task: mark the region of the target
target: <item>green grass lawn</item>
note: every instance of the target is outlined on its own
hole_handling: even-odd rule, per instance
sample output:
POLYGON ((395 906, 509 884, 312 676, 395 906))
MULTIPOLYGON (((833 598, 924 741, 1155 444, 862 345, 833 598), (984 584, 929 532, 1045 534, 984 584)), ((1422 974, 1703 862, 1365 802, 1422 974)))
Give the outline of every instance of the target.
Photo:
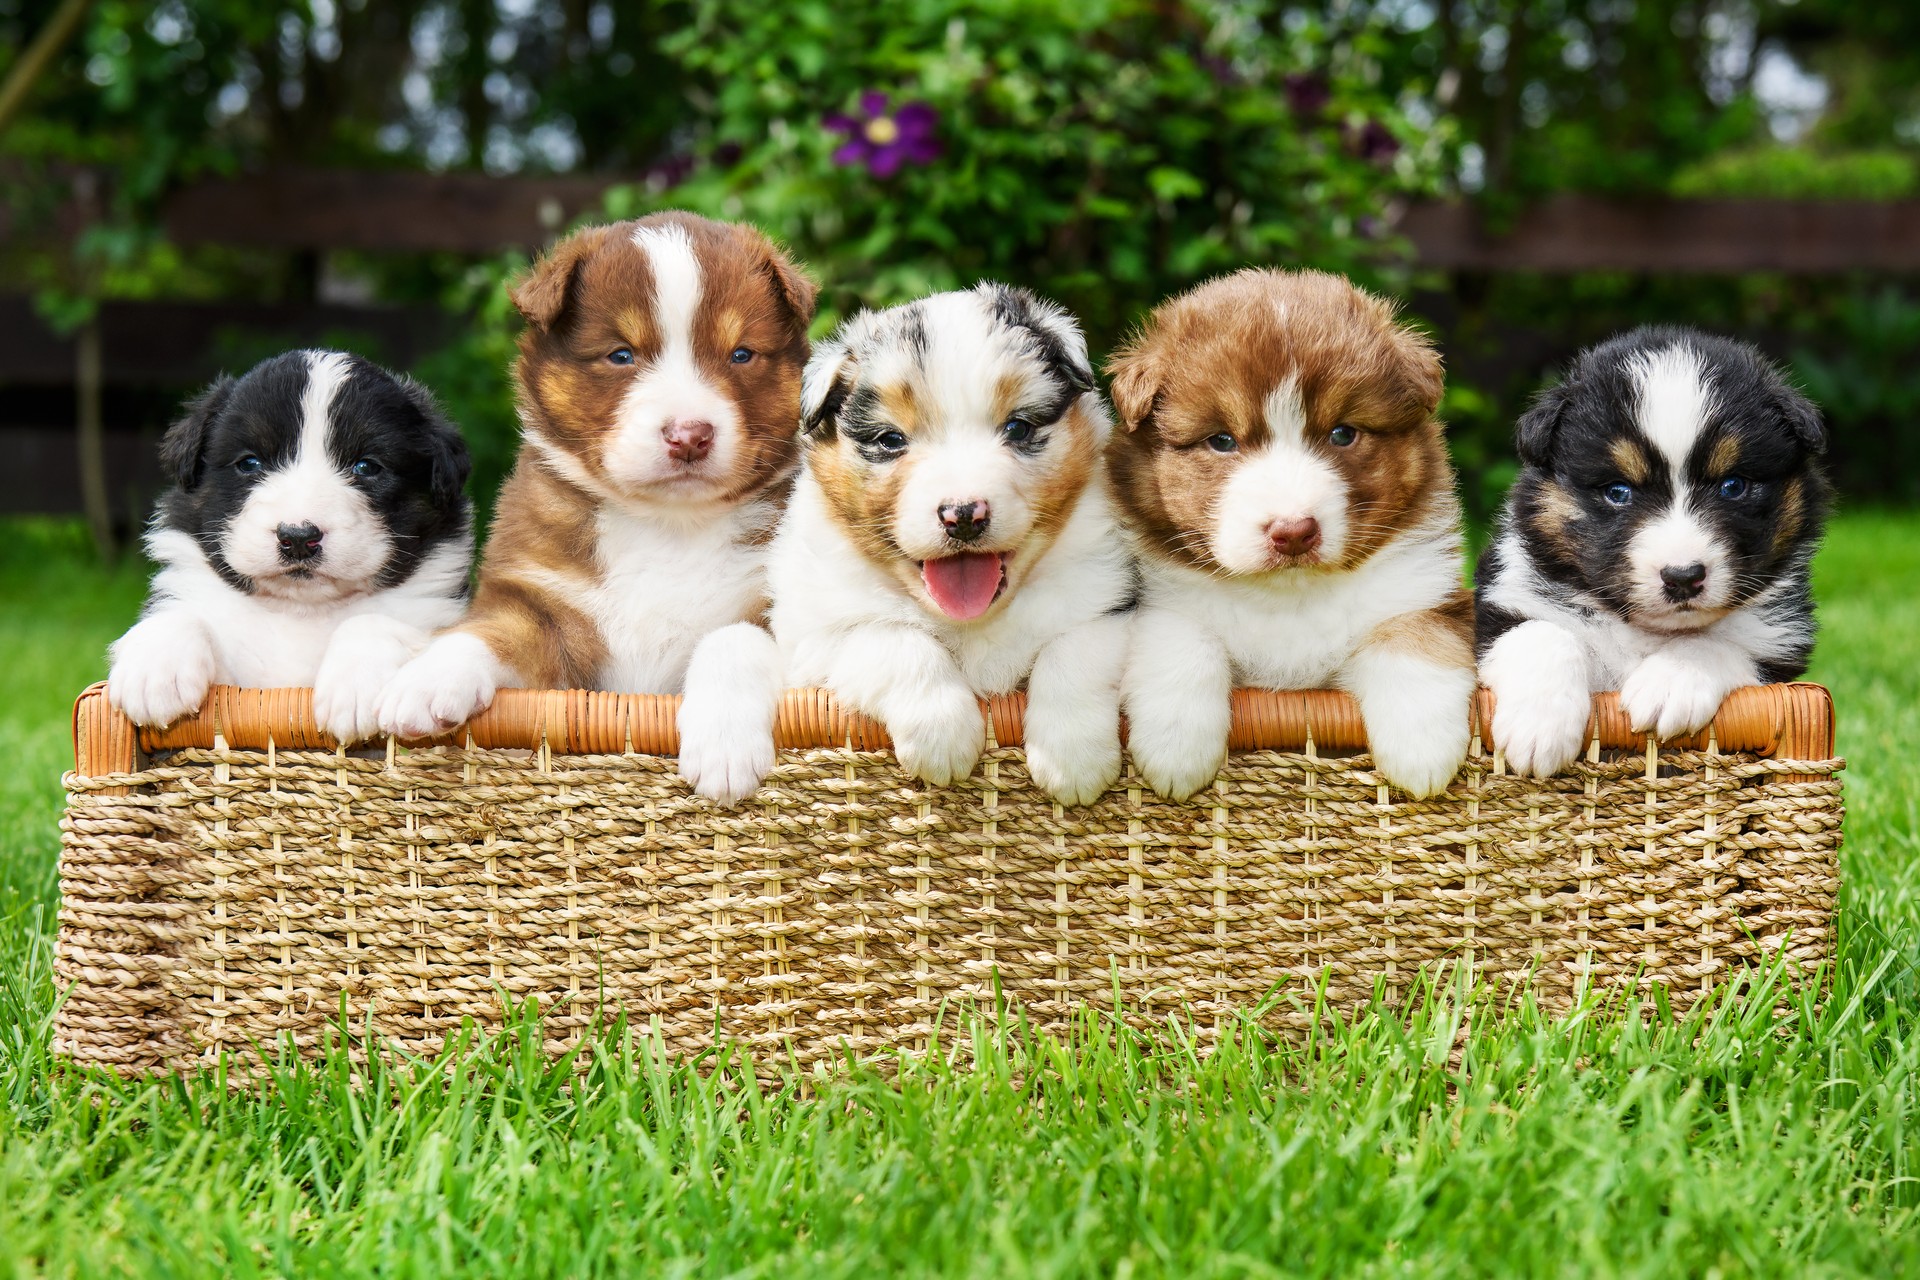
POLYGON ((1920 1038, 1916 1033, 1916 832, 1920 832, 1920 516, 1861 514, 1839 521, 1818 568, 1825 627, 1814 674, 1836 690, 1849 800, 1842 956, 1830 998, 1773 1023, 1770 998, 1725 1005, 1684 1025, 1646 1025, 1608 1013, 1479 1020, 1456 1056, 1459 1010, 1440 998, 1403 1017, 1370 1019, 1305 1046, 1234 1045, 1199 1063, 1172 1033, 1149 1044, 1088 1034, 1066 1045, 1011 1036, 981 1045, 982 1071, 909 1066, 897 1083, 861 1073, 805 1097, 598 1051, 583 1075, 548 1067, 511 1035, 440 1072, 392 1072, 351 1090, 337 1066, 289 1073, 269 1098, 229 1095, 210 1082, 125 1086, 55 1068, 48 1053, 56 829, 71 696, 103 672, 102 647, 133 618, 142 586, 137 569, 99 573, 77 532, 41 524, 0 529, 0 1273, 442 1276, 458 1268, 513 1275, 869 1275, 878 1272, 973 1275, 1896 1274, 1920 1267, 1920 1038))

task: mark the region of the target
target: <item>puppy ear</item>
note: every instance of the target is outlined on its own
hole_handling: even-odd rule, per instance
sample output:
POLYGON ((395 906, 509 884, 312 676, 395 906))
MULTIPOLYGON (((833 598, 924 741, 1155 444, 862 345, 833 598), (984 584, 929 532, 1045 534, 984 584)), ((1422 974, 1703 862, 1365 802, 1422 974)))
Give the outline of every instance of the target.
POLYGON ((1773 400, 1776 411, 1785 425, 1811 454, 1819 457, 1827 451, 1828 435, 1820 410, 1811 400, 1782 378, 1773 391, 1773 400))
POLYGON ((179 487, 193 489, 201 474, 206 438, 212 422, 226 406, 236 381, 223 373, 209 386, 186 404, 183 416, 171 425, 163 437, 160 447, 160 456, 164 467, 179 487))
POLYGON ((514 306, 528 323, 541 332, 549 332, 565 309, 573 281, 581 264, 604 244, 617 229, 607 226, 595 226, 576 231, 554 245, 532 265, 527 274, 509 287, 509 296, 514 306))
POLYGON ((1442 361, 1431 340, 1427 335, 1404 325, 1395 325, 1395 343, 1400 359, 1402 381, 1409 397, 1423 407, 1423 414, 1430 418, 1437 409, 1444 390, 1444 374, 1442 361))
POLYGON ((1515 436, 1516 448, 1522 462, 1530 466, 1548 468, 1561 419, 1572 394, 1573 384, 1564 382, 1539 393, 1517 423, 1515 436))
POLYGON ((1107 369, 1110 379, 1110 396, 1124 428, 1130 432, 1136 429, 1153 414, 1161 389, 1162 373, 1158 359, 1136 343, 1130 343, 1109 359, 1107 369))
POLYGON ((802 436, 814 440, 824 440, 834 435, 838 415, 852 389, 857 363, 846 343, 836 338, 818 346, 804 370, 802 387, 800 428, 802 436))
POLYGON ((1032 338, 1044 363, 1061 377, 1074 392, 1084 394, 1095 386, 1083 332, 1070 314, 1055 304, 1039 298, 1027 290, 989 281, 976 286, 997 318, 1008 326, 1025 330, 1032 338))
POLYGON ((422 433, 430 462, 430 484, 435 501, 443 507, 454 505, 463 498, 465 483, 471 471, 471 456, 461 433, 444 414, 431 392, 423 385, 406 376, 396 380, 410 403, 420 415, 422 433))
POLYGON ((758 239, 763 259, 761 268, 769 277, 776 294, 788 308, 803 334, 816 314, 817 286, 804 270, 770 240, 749 228, 741 228, 758 239))

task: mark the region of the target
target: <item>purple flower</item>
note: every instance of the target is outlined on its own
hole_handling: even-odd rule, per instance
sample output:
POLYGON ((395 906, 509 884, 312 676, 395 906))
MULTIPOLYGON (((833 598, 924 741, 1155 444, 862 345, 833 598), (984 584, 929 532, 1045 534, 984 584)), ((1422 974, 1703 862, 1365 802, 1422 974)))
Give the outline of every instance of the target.
POLYGON ((905 163, 925 165, 937 158, 942 150, 936 135, 938 113, 931 105, 923 102, 906 102, 890 113, 887 94, 871 91, 861 94, 858 115, 830 114, 822 120, 827 130, 846 135, 848 140, 834 151, 832 158, 837 165, 864 165, 876 178, 890 178, 905 163))
POLYGON ((1383 163, 1390 161, 1402 147, 1399 141, 1382 123, 1370 120, 1363 126, 1349 135, 1349 145, 1355 155, 1368 162, 1383 163))
POLYGON ((1322 74, 1302 72, 1287 75, 1283 82, 1284 91, 1288 106, 1295 116, 1304 119, 1318 116, 1331 100, 1331 89, 1327 78, 1322 74))

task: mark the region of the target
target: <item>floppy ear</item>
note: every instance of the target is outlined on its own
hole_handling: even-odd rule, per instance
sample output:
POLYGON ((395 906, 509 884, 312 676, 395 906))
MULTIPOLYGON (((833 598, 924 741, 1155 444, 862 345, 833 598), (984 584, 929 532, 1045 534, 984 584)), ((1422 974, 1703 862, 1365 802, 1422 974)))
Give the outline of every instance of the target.
POLYGON ((1093 390, 1095 385, 1087 353, 1085 337, 1076 321, 1064 309, 1021 288, 983 280, 975 291, 984 296, 1001 322, 1026 331, 1033 339, 1043 363, 1062 377, 1072 391, 1081 394, 1093 390))
POLYGON ((815 313, 817 294, 817 285, 800 267, 768 239, 753 232, 760 241, 764 258, 761 269, 768 274, 775 291, 789 309, 803 334, 812 321, 815 313))
POLYGON ((834 435, 838 415, 852 389, 857 362, 845 342, 836 338, 816 348, 804 371, 802 384, 800 430, 803 436, 812 440, 824 440, 834 435))
POLYGON ((1110 379, 1111 399, 1126 431, 1134 431, 1153 414, 1161 389, 1162 373, 1158 358, 1135 342, 1127 345, 1108 360, 1107 369, 1110 379))
POLYGON ((564 310, 574 278, 581 264, 617 232, 612 226, 582 228, 558 242, 533 264, 528 273, 509 288, 511 302, 528 323, 543 333, 551 329, 564 310))
POLYGON ((471 457, 464 439, 456 426, 446 417, 430 391, 408 376, 396 379, 408 400, 421 416, 424 441, 430 460, 430 484, 436 503, 444 507, 458 503, 463 496, 465 483, 471 471, 471 457))
POLYGON ((1810 399, 1782 379, 1773 390, 1774 406, 1782 421, 1810 453, 1816 456, 1823 455, 1828 447, 1828 434, 1819 409, 1810 399))
POLYGON ((1526 465, 1545 468, 1549 466, 1561 418, 1571 397, 1572 383, 1562 383, 1539 393, 1517 423, 1515 437, 1516 447, 1521 460, 1526 465))
POLYGON ((160 447, 161 463, 179 487, 190 489, 197 483, 201 472, 206 439, 211 423, 224 408, 230 398, 235 380, 223 374, 186 404, 184 415, 171 425, 163 437, 160 447))
POLYGON ((1429 418, 1435 413, 1444 390, 1444 375, 1442 361, 1431 340, 1426 335, 1404 325, 1395 325, 1395 345, 1400 357, 1401 375, 1407 394, 1423 407, 1423 414, 1429 418))

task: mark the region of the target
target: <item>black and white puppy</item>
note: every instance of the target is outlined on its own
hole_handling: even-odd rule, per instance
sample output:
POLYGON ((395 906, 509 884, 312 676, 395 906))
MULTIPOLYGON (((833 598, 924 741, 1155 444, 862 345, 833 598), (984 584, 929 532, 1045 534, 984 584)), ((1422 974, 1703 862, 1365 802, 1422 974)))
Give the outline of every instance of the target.
POLYGON ((222 377, 190 403, 162 440, 161 456, 175 486, 163 495, 145 545, 158 567, 142 619, 113 645, 108 697, 137 723, 163 726, 197 709, 214 682, 256 687, 314 687, 316 721, 343 742, 374 735, 376 701, 389 678, 425 644, 432 630, 457 622, 466 605, 472 548, 470 505, 462 493, 470 462, 465 444, 423 387, 354 356, 332 351, 298 351, 267 359, 238 379, 222 377))
POLYGON ((1752 683, 1794 679, 1805 670, 1816 632, 1808 576, 1830 497, 1818 460, 1827 441, 1819 413, 1753 346, 1677 327, 1647 327, 1621 335, 1579 354, 1562 384, 1542 394, 1517 425, 1517 446, 1524 467, 1510 494, 1496 539, 1479 562, 1476 618, 1481 680, 1496 696, 1492 737, 1516 773, 1545 777, 1565 767, 1585 746, 1591 692, 1617 688, 1634 729, 1667 738, 1702 730, 1731 690, 1752 683))

